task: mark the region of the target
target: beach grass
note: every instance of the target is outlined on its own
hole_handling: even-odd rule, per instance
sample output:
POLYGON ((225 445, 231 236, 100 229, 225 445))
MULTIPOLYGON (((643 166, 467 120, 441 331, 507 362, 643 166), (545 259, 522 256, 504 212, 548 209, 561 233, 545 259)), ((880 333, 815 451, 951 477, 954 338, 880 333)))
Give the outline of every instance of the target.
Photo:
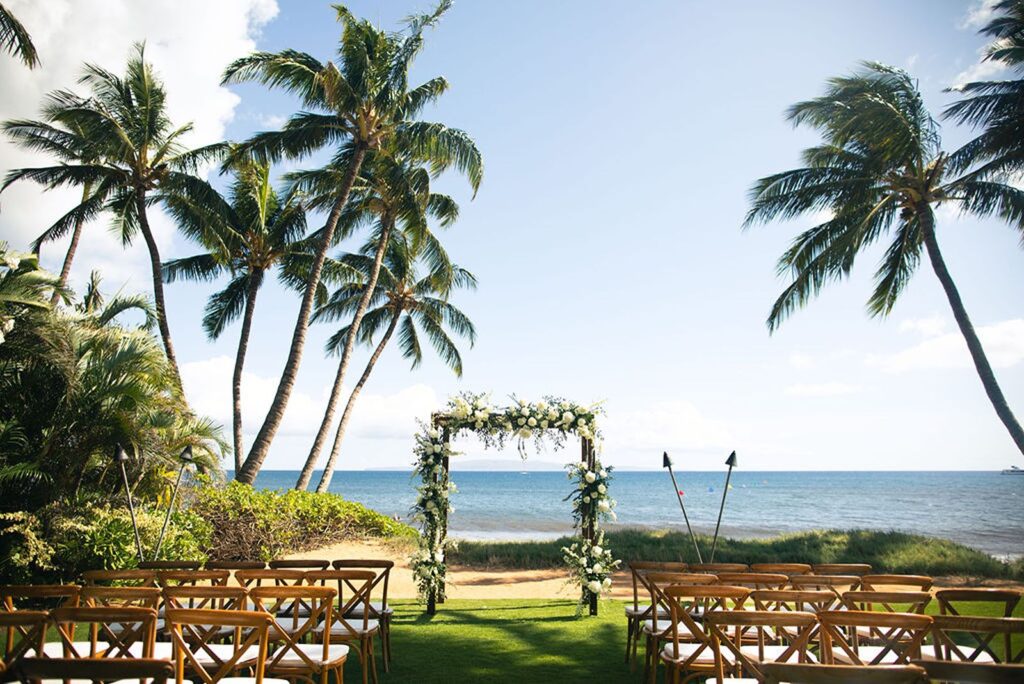
MULTIPOLYGON (((907 533, 860 530, 824 530, 783 535, 766 539, 739 539, 719 538, 715 558, 718 562, 737 562, 870 563, 876 572, 908 573, 938 576, 1024 580, 1024 561, 1003 562, 983 552, 946 540, 907 533)), ((571 542, 568 538, 546 541, 461 541, 449 555, 449 562, 459 566, 488 569, 538 569, 563 567, 561 547, 571 542)), ((628 528, 621 528, 606 532, 606 542, 617 558, 627 561, 631 559, 696 562, 697 558, 690 538, 686 533, 628 528)), ((711 546, 711 537, 700 535, 698 539, 705 557, 711 546)))

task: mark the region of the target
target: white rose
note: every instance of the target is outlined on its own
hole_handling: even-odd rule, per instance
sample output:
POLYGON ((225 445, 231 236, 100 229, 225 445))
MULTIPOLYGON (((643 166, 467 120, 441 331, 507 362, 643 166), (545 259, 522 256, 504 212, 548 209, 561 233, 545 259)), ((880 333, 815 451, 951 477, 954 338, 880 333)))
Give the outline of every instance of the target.
POLYGON ((612 583, 611 579, 606 577, 602 582, 603 588, 606 589, 610 588, 612 583))
POLYGON ((440 434, 438 430, 434 429, 430 429, 428 433, 429 437, 432 439, 436 439, 440 437, 440 434))
POLYGON ((577 468, 585 471, 588 469, 588 465, 586 462, 582 461, 577 464, 577 468))
POLYGON ((607 501, 603 500, 598 502, 598 509, 602 512, 610 512, 611 508, 607 501))
POLYGON ((518 431, 519 436, 523 439, 529 439, 532 435, 532 431, 528 428, 523 428, 518 431))
POLYGON ((12 255, 6 257, 5 260, 6 265, 12 270, 18 270, 20 263, 20 258, 12 255))
POLYGON ((599 472, 599 474, 602 479, 607 478, 608 474, 606 470, 602 468, 599 472))
POLYGON ((592 594, 599 594, 602 589, 602 585, 598 580, 593 580, 588 583, 587 588, 592 594))
POLYGON ((542 401, 541 401, 536 404, 536 406, 537 410, 541 412, 542 412, 548 409, 546 402, 542 401))
POLYGON ((528 407, 524 406, 520 409, 520 414, 524 416, 528 416, 529 415, 529 411, 528 407))
POLYGON ((585 418, 579 418, 577 422, 578 426, 582 427, 586 425, 586 422, 585 418))
POLYGON ((482 428, 484 424, 482 421, 479 420, 474 423, 476 429, 480 429, 482 428))
POLYGON ((479 410, 478 410, 474 412, 474 418, 477 420, 481 420, 483 416, 483 412, 479 410))
POLYGON ((534 417, 530 417, 527 422, 530 427, 536 427, 537 423, 537 421, 534 417))
POLYGON ((607 488, 604 484, 600 484, 598 487, 598 492, 602 494, 606 494, 607 488))
POLYGON ((558 411, 554 409, 552 409, 548 411, 548 419, 552 421, 557 420, 559 415, 558 411))
POLYGON ((592 555, 596 556, 600 556, 603 552, 603 551, 602 547, 596 545, 592 547, 592 555))
POLYGON ((549 421, 545 419, 541 421, 541 427, 546 430, 549 426, 549 421))
POLYGON ((599 563, 595 563, 592 570, 594 574, 601 574, 603 571, 603 566, 599 563))
POLYGON ((565 412, 562 417, 562 421, 568 424, 572 423, 575 417, 571 412, 565 412))
POLYGON ((591 499, 589 496, 584 496, 583 498, 583 502, 586 503, 590 503, 591 499))
POLYGON ((569 409, 571 405, 566 401, 562 401, 559 406, 563 409, 569 409))
POLYGON ((520 427, 526 424, 526 419, 521 417, 517 419, 517 423, 520 427))
POLYGON ((439 550, 434 553, 434 558, 436 562, 440 563, 444 562, 444 552, 441 550, 439 550))
POLYGON ((587 483, 591 483, 595 482, 597 478, 596 474, 591 471, 587 471, 584 477, 587 483))

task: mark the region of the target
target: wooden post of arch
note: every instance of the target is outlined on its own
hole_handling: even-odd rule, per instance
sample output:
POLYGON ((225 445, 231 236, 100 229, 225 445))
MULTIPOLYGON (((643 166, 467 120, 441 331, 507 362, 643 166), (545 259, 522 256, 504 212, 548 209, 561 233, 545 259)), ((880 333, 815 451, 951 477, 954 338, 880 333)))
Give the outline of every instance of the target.
MULTIPOLYGON (((594 470, 596 464, 594 447, 592 441, 585 437, 581 437, 581 461, 586 463, 588 470, 594 470)), ((595 538, 596 532, 593 526, 588 522, 584 522, 582 532, 584 539, 593 542, 595 538)), ((598 610, 597 595, 591 594, 589 600, 589 613, 592 617, 598 615, 598 610)))
MULTIPOLYGON (((432 418, 431 422, 433 429, 441 429, 442 441, 448 451, 451 436, 449 428, 443 425, 436 413, 432 418)), ((436 607, 438 603, 444 603, 444 596, 438 596, 436 590, 432 589, 427 598, 427 614, 432 615, 436 614, 436 607)), ((449 458, 446 454, 443 458, 441 472, 436 476, 438 482, 447 489, 449 482, 449 458)), ((448 524, 448 511, 445 505, 442 516, 440 538, 440 545, 442 549, 447 536, 448 524)), ((444 561, 446 569, 447 561, 446 555, 444 561)))

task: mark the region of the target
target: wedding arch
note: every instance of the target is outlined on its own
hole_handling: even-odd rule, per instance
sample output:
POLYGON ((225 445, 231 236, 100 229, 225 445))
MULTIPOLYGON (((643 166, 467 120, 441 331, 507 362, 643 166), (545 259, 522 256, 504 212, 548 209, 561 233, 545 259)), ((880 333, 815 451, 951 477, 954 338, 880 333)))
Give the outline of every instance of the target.
POLYGON ((507 406, 492 405, 487 394, 464 393, 450 398, 446 408, 432 415, 429 423, 421 423, 421 431, 416 435, 415 472, 422 480, 413 510, 413 520, 421 526, 420 549, 411 559, 420 597, 426 602, 428 614, 435 614, 437 605, 445 600, 448 518, 453 509, 450 495, 457 490, 450 478, 449 460, 452 455, 451 441, 462 433, 473 432, 487 447, 502 446, 510 439, 517 439, 520 456, 526 459, 526 444, 532 441, 539 450, 548 444, 561 448, 570 436, 580 439, 580 460, 566 466, 572 490, 565 500, 572 501, 574 536, 572 543, 561 550, 570 572, 570 581, 580 587, 579 612, 587 605, 591 615, 597 615, 598 596, 611 588, 610 574, 620 565, 606 545, 600 521, 615 519, 614 503, 608 492, 612 468, 604 468, 599 459, 600 432, 596 421, 601 412, 598 405, 586 406, 551 395, 533 403, 515 399, 507 406))

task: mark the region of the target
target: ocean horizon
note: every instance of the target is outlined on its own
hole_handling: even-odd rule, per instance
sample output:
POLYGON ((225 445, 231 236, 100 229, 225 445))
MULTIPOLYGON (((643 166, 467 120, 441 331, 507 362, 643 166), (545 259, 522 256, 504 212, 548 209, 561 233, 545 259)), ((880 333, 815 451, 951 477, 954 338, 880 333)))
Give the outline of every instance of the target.
MULTIPOLYGON (((819 529, 863 529, 905 532, 948 539, 1002 558, 1024 556, 1024 477, 1006 476, 997 471, 734 471, 722 521, 721 535, 737 538, 758 538, 819 529)), ((461 470, 453 470, 451 478, 459 490, 453 494, 449 536, 471 540, 530 540, 555 538, 572 532, 571 508, 564 499, 571 491, 565 473, 554 470, 461 470)), ((663 470, 615 470, 609 494, 617 501, 618 525, 656 529, 686 529, 671 481, 663 470)), ((329 490, 387 515, 407 521, 419 480, 403 470, 336 471, 329 490)), ((693 529, 712 534, 721 499, 725 472, 676 472, 693 529)), ((287 489, 294 486, 299 470, 261 470, 255 486, 267 489, 287 489)))

